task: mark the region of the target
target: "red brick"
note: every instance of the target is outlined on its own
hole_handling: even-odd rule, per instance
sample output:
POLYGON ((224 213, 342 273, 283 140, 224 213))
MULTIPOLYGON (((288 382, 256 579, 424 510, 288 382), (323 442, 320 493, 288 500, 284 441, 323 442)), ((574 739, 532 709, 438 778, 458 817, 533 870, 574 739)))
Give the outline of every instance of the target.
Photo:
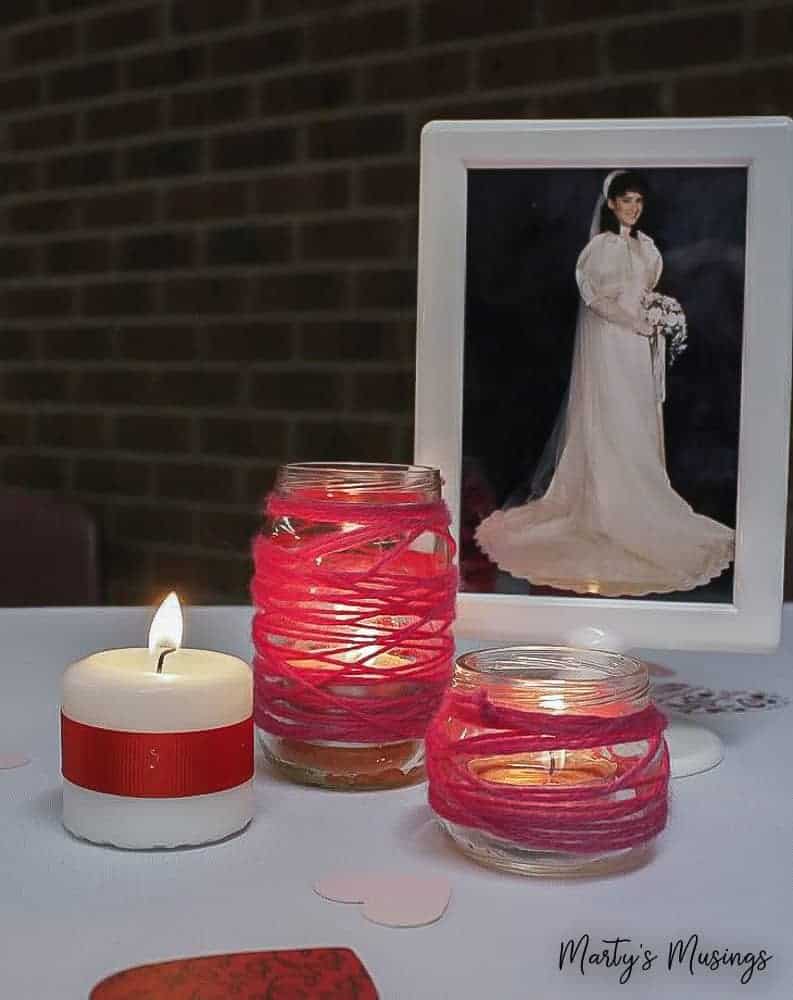
POLYGON ((143 43, 158 37, 160 32, 159 5, 153 4, 146 7, 111 13, 94 18, 85 24, 85 44, 88 52, 127 47, 143 43))
POLYGON ((159 100, 154 99, 148 100, 132 101, 90 109, 85 112, 85 136, 88 141, 95 141, 127 136, 154 131, 158 129, 161 121, 159 100))
POLYGON ((220 417, 201 420, 201 452, 248 457, 279 458, 285 453, 287 438, 287 424, 283 421, 247 418, 243 419, 220 417))
POLYGON ((330 20, 324 20, 313 25, 308 32, 308 53, 311 60, 332 59, 364 55, 380 50, 404 47, 408 43, 409 31, 409 16, 406 8, 394 8, 379 11, 348 14, 344 11, 330 20))
POLYGON ((210 230, 208 234, 207 253, 207 263, 212 267, 252 264, 262 264, 285 261, 291 257, 292 249, 291 228, 287 225, 256 226, 252 225, 239 225, 210 230))
POLYGON ((347 361, 357 364, 372 361, 376 362, 390 360, 413 361, 415 332, 412 324, 377 322, 351 319, 340 321, 314 321, 303 324, 301 357, 311 361, 347 361))
POLYGON ((33 276, 38 272, 37 263, 38 259, 37 248, 29 245, 8 243, 0 243, 0 278, 11 278, 33 276))
POLYGON ((0 174, 0 195, 6 196, 12 194, 29 192, 37 190, 40 186, 40 168, 38 163, 34 161, 27 161, 18 160, 5 163, 0 174))
POLYGON ((0 25, 5 26, 20 23, 26 20, 32 20, 39 16, 39 6, 36 0, 3 0, 3 4, 0 8, 0 25))
POLYGON ((470 99, 462 97, 450 97, 436 104, 422 105, 418 113, 416 123, 417 132, 427 122, 437 119, 503 119, 524 118, 528 116, 528 105, 526 97, 509 97, 501 96, 484 99, 470 99))
POLYGON ((30 288, 6 289, 3 294, 5 313, 6 317, 62 316, 71 314, 74 298, 74 290, 69 287, 62 287, 49 285, 30 288))
POLYGON ((92 458, 79 460, 76 465, 74 476, 74 488, 79 492, 107 494, 118 496, 145 496, 150 492, 151 472, 148 463, 122 460, 92 458))
POLYGON ((45 231, 49 232, 71 228, 74 223, 74 203, 69 200, 48 200, 30 202, 11 206, 9 210, 9 230, 24 232, 45 231))
POLYGON ((2 479, 4 483, 14 486, 22 486, 32 489, 59 491, 64 489, 66 481, 66 462, 59 458, 42 456, 35 453, 21 453, 6 456, 2 462, 2 479))
POLYGON ((344 275, 336 273, 304 273, 302 274, 272 275, 263 276, 258 283, 257 302, 261 309, 307 310, 343 307, 347 296, 347 283, 344 275))
POLYGON ((755 15, 755 50, 759 56, 780 55, 788 55, 793 48, 793 9, 789 6, 773 7, 757 11, 755 15))
POLYGON ((192 328, 177 326, 132 326, 123 328, 118 333, 119 351, 122 358, 132 360, 153 361, 194 360, 197 356, 196 334, 192 328))
POLYGON ((65 400, 69 393, 69 384, 68 373, 61 369, 53 368, 32 367, 28 368, 14 368, 6 371, 3 382, 3 397, 8 400, 30 402, 56 402, 65 400))
POLYGON ((50 114, 11 123, 8 128, 12 148, 19 150, 32 149, 38 149, 69 144, 73 139, 76 133, 76 115, 69 113, 50 114))
POLYGON ((421 57, 372 65, 364 69, 364 99, 374 102, 424 98, 446 93, 460 92, 467 90, 469 56, 467 52, 447 52, 433 53, 421 57))
POLYGON ((103 414, 80 414, 68 411, 39 412, 36 419, 36 440, 38 444, 55 448, 88 449, 102 449, 105 441, 105 419, 103 414))
POLYGON ((221 124, 247 117, 252 105, 252 91, 248 85, 207 88, 203 90, 172 94, 171 103, 170 124, 175 127, 200 127, 213 124, 221 124))
POLYGON ((239 380, 237 372, 227 371, 216 371, 200 368, 188 370, 166 370, 158 371, 152 376, 147 395, 147 401, 160 406, 233 407, 237 402, 239 391, 239 380))
POLYGON ((356 372, 353 378, 352 391, 352 406, 355 411, 379 412, 384 411, 406 414, 412 412, 414 384, 414 376, 412 371, 395 371, 393 372, 356 372))
POLYGON ((377 270, 363 271, 357 275, 356 286, 356 305, 363 308, 390 308, 405 309, 414 308, 416 303, 416 273, 414 268, 403 268, 401 269, 377 270))
POLYGON ((519 3, 493 3, 486 0, 466 0, 465 4, 456 0, 440 0, 436 2, 424 4, 421 11, 420 33, 423 42, 440 42, 460 38, 470 38, 479 39, 489 34, 512 33, 533 28, 535 21, 534 4, 529 2, 519 3))
POLYGON ((195 236, 191 233, 149 233, 142 235, 129 236, 121 243, 118 267, 122 270, 165 270, 175 268, 186 268, 192 265, 196 257, 195 236))
POLYGON ((247 213, 247 184, 243 182, 214 182, 193 184, 174 188, 166 192, 165 201, 165 213, 169 219, 180 220, 207 219, 242 215, 247 213))
POLYGON ((297 428, 295 451, 302 461, 365 461, 386 462, 393 461, 392 426, 390 422, 380 421, 343 420, 337 419, 325 422, 301 420, 297 428))
POLYGON ((249 20, 251 9, 251 0, 223 0, 222 4, 214 0, 177 0, 172 9, 171 20, 171 31, 186 34, 197 32, 213 31, 249 20))
POLYGON ((247 309, 248 295, 248 282, 246 278, 232 277, 207 277, 203 278, 175 278, 167 280, 164 287, 164 313, 194 315, 243 312, 247 309))
POLYGON ((196 173, 200 170, 201 143, 199 139, 161 141, 127 149, 124 154, 124 176, 139 179, 182 175, 196 173))
POLYGON ((659 84, 642 84, 632 83, 621 87, 611 87, 594 90, 590 87, 586 89, 564 94, 543 96, 539 98, 539 116, 545 118, 627 117, 663 116, 665 112, 662 102, 661 88, 659 84))
POLYGON ((401 152, 405 142, 405 124, 401 114, 376 114, 364 117, 314 123, 307 131, 310 157, 321 159, 364 156, 401 152))
POLYGON ((17 77, 0 81, 0 111, 10 111, 18 109, 29 109, 35 107, 40 103, 41 95, 41 81, 39 77, 33 76, 17 77))
POLYGON ((29 414, 0 411, 0 448, 21 447, 30 443, 31 418, 29 414))
POLYGON ((321 109, 330 109, 339 107, 351 102, 353 95, 353 78, 351 73, 344 71, 319 72, 315 71, 292 76, 275 78, 263 81, 260 92, 260 110, 262 115, 271 117, 298 112, 321 109))
POLYGON ((288 28, 277 31, 264 31, 214 42, 210 48, 210 63, 212 75, 216 76, 229 75, 270 70, 277 66, 298 61, 302 55, 303 45, 303 35, 300 29, 288 28))
POLYGON ((146 399, 150 380, 147 372, 115 368, 100 367, 102 368, 83 368, 79 370, 71 394, 73 402, 88 404, 138 405, 146 399))
POLYGON ((101 228, 153 222, 155 215, 155 193, 150 190, 135 190, 125 192, 115 191, 106 195, 96 195, 82 202, 82 222, 84 226, 101 228))
POLYGON ((179 555, 168 552, 155 552, 153 558, 153 571, 157 580, 169 581, 167 586, 176 590, 185 604, 194 605, 203 604, 234 603, 240 604, 248 601, 248 584, 251 573, 249 557, 219 557, 179 555))
POLYGON ((739 56, 743 45, 743 22, 740 14, 715 15, 669 20, 656 24, 626 28, 612 33, 608 41, 609 64, 616 72, 630 72, 704 65, 708 63, 729 61, 739 56))
POLYGON ((292 331, 290 323, 281 323, 256 322, 241 324, 225 323, 207 328, 207 356, 211 361, 241 362, 250 361, 258 362, 284 360, 292 356, 292 331))
POLYGON ((82 286, 82 313, 91 316, 108 316, 116 318, 123 315, 135 315, 152 312, 154 305, 154 290, 152 286, 141 282, 110 281, 106 283, 82 286))
POLYGON ((598 75, 598 55, 596 38, 593 33, 559 37, 551 44, 546 40, 531 40, 522 42, 501 44, 481 51, 478 78, 481 87, 490 88, 518 86, 525 87, 529 85, 598 75))
POLYGON ((170 461, 156 466, 156 494, 163 497, 192 501, 199 496, 203 501, 229 502, 232 497, 230 477, 228 467, 223 464, 201 464, 170 461))
POLYGON ((216 169, 243 169, 267 166, 294 161, 296 154, 296 132, 292 129, 264 129, 227 133, 213 137, 210 141, 210 152, 212 167, 216 169))
POLYGON ((0 360, 12 361, 27 360, 36 356, 34 336, 31 331, 10 328, 0 329, 0 360))
POLYGON ((261 526, 261 520, 257 512, 238 513, 222 512, 200 512, 198 522, 198 532, 199 544, 206 548, 224 549, 242 554, 249 552, 252 540, 261 526))
POLYGON ((100 239, 80 239, 52 243, 47 247, 46 258, 46 267, 49 272, 58 274, 67 273, 99 272, 106 271, 111 265, 109 241, 100 239))
POLYGON ((257 183, 257 207, 259 212, 270 214, 332 210, 346 207, 349 202, 349 175, 344 170, 306 173, 291 173, 264 178, 257 183))
POLYGON ((119 504, 114 506, 114 534, 119 538, 125 540, 135 540, 143 542, 165 542, 171 544, 190 544, 192 540, 192 521, 188 511, 181 509, 173 509, 157 505, 139 505, 119 504))
POLYGON ((675 112, 690 115, 720 115, 789 113, 791 109, 791 89, 793 85, 793 67, 786 65, 773 67, 678 80, 675 89, 675 112))
POLYGON ((66 23, 38 27, 11 37, 9 44, 12 63, 16 65, 49 61, 69 57, 74 53, 76 32, 73 24, 66 23))
POLYGON ((166 417, 146 415, 120 415, 115 418, 113 440, 118 449, 140 452, 151 452, 164 453, 189 451, 192 443, 192 432, 191 421, 187 418, 171 416, 166 417))
POLYGON ((243 482, 244 499, 258 508, 262 507, 263 498, 270 492, 274 483, 278 469, 281 463, 277 462, 258 462, 256 467, 246 472, 243 482))
POLYGON ((112 353, 112 345, 110 333, 106 328, 84 327, 56 327, 38 331, 38 336, 41 354, 44 359, 69 360, 92 360, 101 361, 107 359, 112 353))
POLYGON ((393 257, 398 253, 401 233, 400 222, 394 219, 361 219, 311 223, 305 223, 301 230, 301 256, 306 259, 332 259, 393 257))
POLYGON ((57 157, 47 162, 47 187, 54 188, 90 185, 111 182, 114 171, 114 156, 111 150, 98 150, 90 152, 57 157))
POLYGON ((90 8, 100 6, 107 6, 116 4, 118 0, 47 0, 47 8, 50 13, 57 14, 81 10, 85 8, 90 8))
POLYGON ((128 86, 134 89, 171 87, 195 81, 204 77, 207 63, 206 52, 201 46, 166 50, 160 50, 131 59, 125 65, 125 78, 128 86))
POLYGON ((418 203, 419 183, 419 172, 416 164, 412 162, 408 164, 399 164, 367 167, 363 167, 361 174, 361 199, 365 204, 376 205, 414 205, 418 203))
POLYGON ((118 67, 116 63, 104 61, 70 67, 53 72, 50 76, 50 102, 80 100, 93 97, 101 97, 118 90, 118 67))
POLYGON ((670 7, 670 0, 542 0, 541 20, 543 24, 554 25, 585 20, 597 20, 646 13, 656 13, 670 7))
POLYGON ((324 372, 298 371, 300 372, 268 372, 254 373, 251 385, 251 398, 253 405, 265 410, 285 410, 289 411, 330 410, 340 409, 343 401, 343 384, 340 376, 334 373, 324 372))

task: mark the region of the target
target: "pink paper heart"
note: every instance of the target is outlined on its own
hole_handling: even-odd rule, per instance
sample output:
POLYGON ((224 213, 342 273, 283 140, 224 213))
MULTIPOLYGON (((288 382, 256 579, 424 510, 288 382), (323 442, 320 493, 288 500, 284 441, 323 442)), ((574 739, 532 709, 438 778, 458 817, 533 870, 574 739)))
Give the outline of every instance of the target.
POLYGON ((0 756, 0 770, 12 769, 25 766, 31 762, 31 758, 25 754, 21 753, 2 753, 0 756))
POLYGON ((333 873, 315 883, 314 890, 317 894, 332 901, 350 903, 363 903, 362 913, 366 919, 379 924, 397 927, 411 927, 427 925, 440 919, 447 907, 450 899, 451 889, 447 880, 439 876, 409 876, 385 873, 350 873, 333 873))

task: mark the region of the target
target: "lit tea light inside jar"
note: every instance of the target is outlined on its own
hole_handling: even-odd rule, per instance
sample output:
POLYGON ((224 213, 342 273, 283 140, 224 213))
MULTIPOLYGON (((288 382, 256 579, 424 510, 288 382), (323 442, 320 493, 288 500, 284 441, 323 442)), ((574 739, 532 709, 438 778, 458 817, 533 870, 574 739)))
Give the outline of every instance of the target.
POLYGON ((648 700, 648 670, 643 662, 611 652, 563 647, 510 647, 467 654, 457 661, 454 679, 427 733, 427 764, 430 804, 447 831, 464 851, 483 863, 525 874, 588 874, 625 868, 644 860, 649 844, 666 823, 669 770, 668 755, 662 734, 666 720, 648 700))
POLYGON ((62 718, 63 823, 70 832, 92 842, 136 849, 193 845, 219 840, 249 824, 253 809, 253 755, 252 678, 249 666, 235 657, 212 651, 182 648, 182 614, 176 595, 170 594, 152 620, 147 648, 124 648, 95 653, 69 666, 63 677, 62 718))
POLYGON ((268 524, 254 543, 255 573, 253 583, 257 731, 266 756, 283 772, 298 781, 338 788, 385 788, 410 783, 423 775, 423 734, 451 673, 453 643, 450 633, 457 582, 448 511, 441 500, 439 470, 409 466, 304 463, 283 467, 266 506, 268 524))

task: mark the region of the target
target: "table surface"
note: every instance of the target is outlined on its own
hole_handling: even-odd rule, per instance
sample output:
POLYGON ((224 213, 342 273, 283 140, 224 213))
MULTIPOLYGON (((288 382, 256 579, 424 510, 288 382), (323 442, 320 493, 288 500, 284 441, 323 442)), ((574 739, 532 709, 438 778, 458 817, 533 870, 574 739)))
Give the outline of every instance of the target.
MULTIPOLYGON (((430 816, 424 785, 389 792, 345 794, 290 785, 258 762, 256 819, 245 833, 214 846, 173 852, 128 852, 93 846, 69 836, 60 825, 59 676, 67 663, 97 649, 144 644, 150 613, 147 609, 31 609, 0 612, 3 681, 0 702, 0 754, 23 751, 33 758, 29 766, 0 772, 0 995, 16 1000, 83 999, 97 980, 124 967, 171 958, 233 951, 320 946, 351 946, 367 966, 384 1000, 396 1000, 656 997, 692 998, 789 997, 793 994, 791 839, 793 812, 789 768, 792 707, 707 718, 726 744, 726 761, 712 772, 673 782, 670 823, 649 866, 631 873, 592 880, 534 880, 481 868, 458 853, 430 816), (426 928, 392 929, 367 922, 355 906, 324 902, 310 888, 317 877, 344 870, 444 874, 452 883, 452 900, 444 919, 426 928), (643 947, 659 955, 648 972, 636 967, 627 986, 617 986, 621 968, 558 969, 560 942, 586 934, 600 951, 605 939, 628 938, 627 952, 643 947), (741 970, 666 969, 669 942, 697 933, 702 949, 765 950, 774 958, 744 986, 739 983, 741 970)), ((760 689, 793 696, 793 608, 785 608, 783 648, 769 656, 663 652, 649 657, 674 669, 679 680, 721 688, 760 689)), ((249 655, 249 608, 187 608, 185 645, 249 655)))

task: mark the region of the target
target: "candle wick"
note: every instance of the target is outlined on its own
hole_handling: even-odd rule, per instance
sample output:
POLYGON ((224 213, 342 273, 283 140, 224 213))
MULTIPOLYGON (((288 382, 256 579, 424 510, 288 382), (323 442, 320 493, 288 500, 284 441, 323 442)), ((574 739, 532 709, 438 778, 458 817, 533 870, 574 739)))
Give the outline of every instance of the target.
POLYGON ((163 649, 159 656, 156 668, 156 673, 162 673, 163 661, 166 655, 176 650, 172 647, 168 647, 163 649))

